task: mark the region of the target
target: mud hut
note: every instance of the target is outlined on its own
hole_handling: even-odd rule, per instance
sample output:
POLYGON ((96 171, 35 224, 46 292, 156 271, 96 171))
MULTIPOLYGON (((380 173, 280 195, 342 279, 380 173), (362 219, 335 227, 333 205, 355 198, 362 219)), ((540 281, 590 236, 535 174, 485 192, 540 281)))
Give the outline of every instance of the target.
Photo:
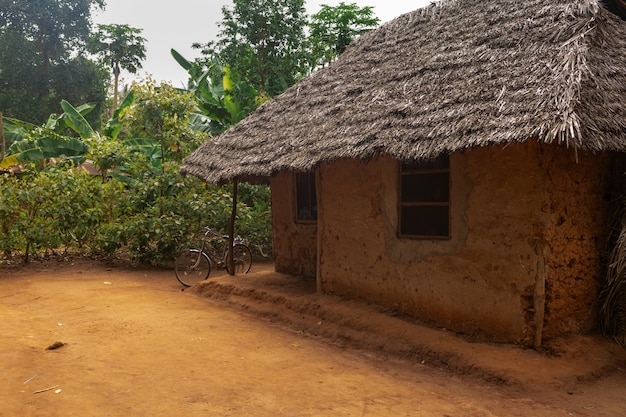
POLYGON ((620 156, 626 149, 626 22, 607 6, 595 0, 464 0, 445 0, 401 16, 356 40, 332 65, 309 76, 223 134, 203 145, 187 158, 181 170, 211 183, 265 179, 271 182, 275 263, 277 271, 316 278, 318 291, 364 299, 438 326, 487 340, 539 346, 544 340, 587 331, 596 327, 599 289, 603 276, 608 207, 613 186, 621 184, 620 156))

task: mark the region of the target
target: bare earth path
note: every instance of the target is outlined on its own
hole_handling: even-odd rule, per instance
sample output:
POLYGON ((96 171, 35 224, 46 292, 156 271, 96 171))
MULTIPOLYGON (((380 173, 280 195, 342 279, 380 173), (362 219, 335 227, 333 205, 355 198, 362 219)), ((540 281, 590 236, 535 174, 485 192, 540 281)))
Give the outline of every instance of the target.
POLYGON ((575 393, 551 392, 536 395, 522 386, 503 386, 456 375, 408 360, 386 358, 371 352, 349 350, 271 323, 244 312, 225 308, 218 303, 182 292, 171 271, 138 270, 105 267, 99 264, 80 263, 75 265, 44 264, 27 268, 0 268, 0 416, 407 416, 472 417, 489 416, 622 416, 626 411, 626 376, 620 370, 600 380, 577 386, 575 393), (56 349, 48 349, 55 341, 64 344, 56 349))

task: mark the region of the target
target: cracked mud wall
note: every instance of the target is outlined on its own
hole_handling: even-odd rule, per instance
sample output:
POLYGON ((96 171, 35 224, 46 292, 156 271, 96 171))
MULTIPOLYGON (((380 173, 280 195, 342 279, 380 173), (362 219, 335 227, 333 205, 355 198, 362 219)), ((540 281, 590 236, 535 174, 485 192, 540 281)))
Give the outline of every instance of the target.
POLYGON ((604 191, 606 187, 605 156, 578 153, 578 164, 572 150, 530 142, 470 150, 451 155, 451 239, 439 241, 400 239, 397 233, 399 164, 392 157, 378 156, 369 161, 341 160, 318 167, 318 225, 294 223, 293 174, 283 172, 272 179, 275 257, 277 271, 318 278, 318 289, 324 292, 367 300, 438 326, 486 340, 537 345, 544 339, 587 330, 594 325, 598 285, 602 268, 600 256, 603 242, 605 211, 604 191))
POLYGON ((597 322, 598 298, 601 282, 606 271, 602 254, 606 247, 606 238, 609 204, 611 155, 606 153, 593 154, 581 151, 577 155, 571 150, 560 153, 556 147, 541 147, 540 158, 542 166, 546 171, 546 196, 542 210, 550 216, 550 228, 545 231, 545 238, 551 245, 546 261, 547 268, 545 318, 543 333, 547 339, 571 333, 583 333, 595 328, 597 322))
POLYGON ((380 157, 368 162, 346 161, 320 166, 320 184, 323 206, 324 228, 319 232, 322 239, 319 268, 322 289, 326 292, 354 296, 375 302, 438 326, 485 339, 506 342, 516 342, 528 339, 525 308, 521 294, 534 286, 537 262, 535 252, 528 241, 535 223, 543 221, 541 211, 541 195, 535 192, 542 185, 539 169, 531 163, 530 149, 513 146, 506 149, 485 148, 451 156, 451 212, 452 238, 448 240, 423 240, 399 239, 397 233, 399 164, 391 158, 380 157))

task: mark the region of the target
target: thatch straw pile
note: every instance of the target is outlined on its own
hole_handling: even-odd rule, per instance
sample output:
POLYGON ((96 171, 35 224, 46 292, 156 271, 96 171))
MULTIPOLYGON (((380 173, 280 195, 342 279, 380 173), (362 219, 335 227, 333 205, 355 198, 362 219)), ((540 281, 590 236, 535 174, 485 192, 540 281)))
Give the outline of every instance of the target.
POLYGON ((268 102, 241 123, 202 146, 186 159, 181 172, 194 175, 208 182, 221 183, 237 178, 266 177, 282 170, 310 170, 321 162, 347 158, 367 159, 381 152, 403 160, 423 159, 468 148, 533 140, 593 151, 608 150, 626 151, 626 23, 596 0, 444 0, 400 17, 361 37, 332 65, 304 79, 281 95, 268 102))

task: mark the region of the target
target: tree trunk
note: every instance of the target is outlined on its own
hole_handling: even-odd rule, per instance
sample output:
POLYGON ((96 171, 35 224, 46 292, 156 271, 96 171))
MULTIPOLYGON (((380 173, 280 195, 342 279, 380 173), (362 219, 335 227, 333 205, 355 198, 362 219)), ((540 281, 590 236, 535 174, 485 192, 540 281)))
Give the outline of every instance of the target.
POLYGON ((118 105, 118 90, 119 80, 120 70, 119 63, 115 62, 113 69, 114 77, 114 91, 113 106, 113 110, 111 111, 111 115, 112 117, 112 111, 117 109, 118 105))
POLYGON ((4 159, 6 147, 5 139, 3 129, 3 115, 1 111, 0 113, 0 162, 4 159))

